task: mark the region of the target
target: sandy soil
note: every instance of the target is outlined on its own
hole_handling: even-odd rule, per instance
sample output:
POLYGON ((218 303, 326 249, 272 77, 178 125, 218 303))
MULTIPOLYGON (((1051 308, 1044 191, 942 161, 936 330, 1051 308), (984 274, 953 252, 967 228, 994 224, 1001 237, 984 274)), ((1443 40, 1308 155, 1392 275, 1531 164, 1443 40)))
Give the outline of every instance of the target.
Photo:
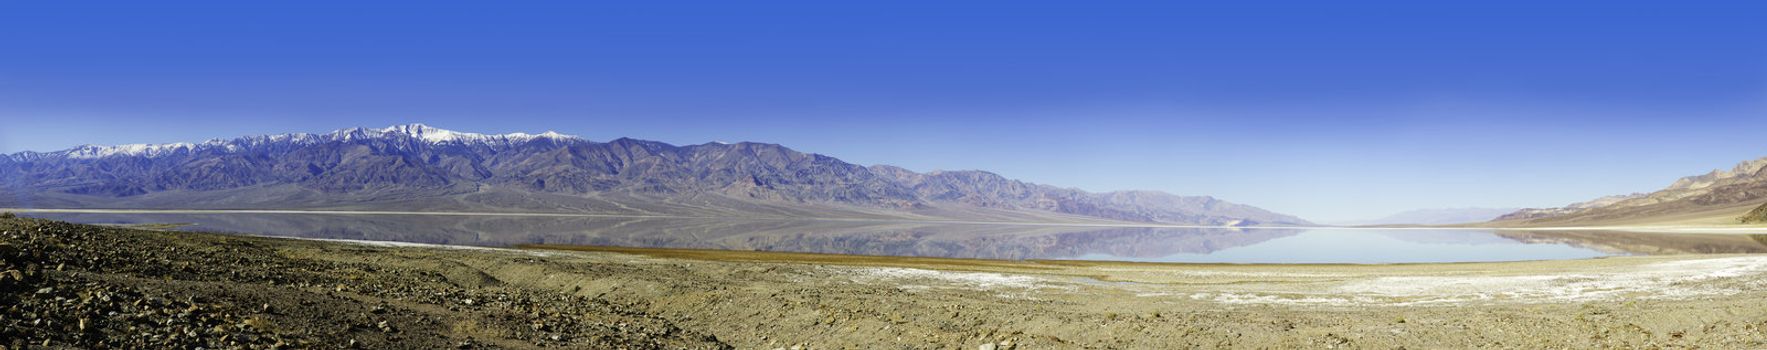
POLYGON ((1501 263, 1365 265, 1236 265, 938 259, 696 250, 564 247, 497 249, 337 241, 312 241, 99 227, 26 219, 0 219, 0 270, 19 271, 20 278, 0 278, 0 335, 6 347, 159 347, 256 348, 269 346, 395 348, 791 348, 825 349, 1316 348, 1767 348, 1767 255, 1692 255, 1501 263))

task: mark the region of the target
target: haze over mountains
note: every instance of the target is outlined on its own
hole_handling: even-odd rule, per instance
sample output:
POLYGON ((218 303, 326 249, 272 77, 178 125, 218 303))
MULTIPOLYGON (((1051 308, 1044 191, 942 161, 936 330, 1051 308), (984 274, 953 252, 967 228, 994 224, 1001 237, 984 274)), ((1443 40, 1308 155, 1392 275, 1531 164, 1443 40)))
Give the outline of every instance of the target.
POLYGON ((712 143, 682 146, 625 138, 600 143, 558 133, 485 135, 411 124, 378 129, 354 128, 323 134, 298 133, 159 145, 85 146, 54 152, 22 152, 0 157, 0 207, 187 209, 327 209, 534 212, 726 217, 789 217, 1038 221, 1049 222, 1131 222, 1210 225, 1303 225, 1300 218, 1203 196, 1181 196, 1152 191, 1090 192, 1014 180, 984 171, 937 171, 921 173, 887 165, 859 166, 831 157, 764 143, 712 143))
POLYGON ((1439 225, 1469 223, 1489 221, 1506 214, 1517 211, 1517 208, 1441 208, 1437 209, 1418 209, 1401 212, 1377 219, 1340 222, 1334 222, 1334 224, 1346 225, 1439 225))
POLYGON ((1608 196, 1555 208, 1536 208, 1524 209, 1496 218, 1499 224, 1527 226, 1627 224, 1720 224, 1752 221, 1742 216, 1750 213, 1750 209, 1764 206, 1767 201, 1767 157, 1742 162, 1728 170, 1714 170, 1706 174, 1681 178, 1662 190, 1646 193, 1608 196))

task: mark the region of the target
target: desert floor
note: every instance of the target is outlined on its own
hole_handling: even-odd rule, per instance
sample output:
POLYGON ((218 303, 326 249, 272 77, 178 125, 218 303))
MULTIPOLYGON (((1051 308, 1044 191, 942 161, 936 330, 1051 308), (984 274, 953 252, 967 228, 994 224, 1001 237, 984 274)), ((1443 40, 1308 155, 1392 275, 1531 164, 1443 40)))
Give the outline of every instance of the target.
POLYGON ((1686 255, 1501 263, 1366 265, 1232 265, 937 259, 723 251, 544 246, 494 249, 369 242, 295 240, 70 224, 38 219, 0 219, 0 344, 8 348, 440 348, 935 349, 1196 348, 1571 348, 1610 347, 1767 348, 1767 255, 1686 255))

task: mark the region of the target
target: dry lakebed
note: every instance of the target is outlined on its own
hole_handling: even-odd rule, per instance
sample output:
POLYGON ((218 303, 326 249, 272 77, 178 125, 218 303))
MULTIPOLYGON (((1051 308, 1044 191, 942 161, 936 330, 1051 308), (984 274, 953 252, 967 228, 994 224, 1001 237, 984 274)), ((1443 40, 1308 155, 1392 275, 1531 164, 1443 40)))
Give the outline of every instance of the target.
POLYGON ((929 258, 716 250, 535 245, 495 248, 361 241, 273 238, 76 224, 42 219, 0 218, 0 345, 6 349, 113 348, 338 348, 853 349, 1426 348, 1767 348, 1767 255, 1735 254, 1628 256, 1544 261, 1404 264, 1207 264, 929 258))

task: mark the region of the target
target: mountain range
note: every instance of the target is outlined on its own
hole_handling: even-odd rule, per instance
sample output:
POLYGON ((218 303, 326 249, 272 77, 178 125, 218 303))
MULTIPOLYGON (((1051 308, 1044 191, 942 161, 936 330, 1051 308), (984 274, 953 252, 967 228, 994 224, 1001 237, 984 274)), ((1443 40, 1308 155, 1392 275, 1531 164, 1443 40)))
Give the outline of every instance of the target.
POLYGON ((1751 221, 1744 217, 1752 208, 1767 207, 1767 197, 1767 157, 1742 162, 1727 170, 1714 170, 1705 174, 1680 178, 1661 190, 1647 193, 1608 196, 1555 208, 1538 208, 1522 209, 1499 217, 1492 223, 1509 226, 1610 225, 1619 224, 1719 224, 1751 221))
POLYGON ((143 209, 309 209, 520 212, 715 217, 788 217, 1067 222, 1123 222, 1239 226, 1244 225, 1306 225, 1303 219, 1204 196, 1181 196, 1151 191, 1090 192, 1014 180, 986 171, 937 171, 922 173, 887 165, 861 166, 823 155, 796 151, 780 145, 748 142, 681 145, 625 138, 600 143, 560 133, 477 134, 411 124, 380 128, 350 128, 322 134, 293 133, 172 144, 105 146, 88 145, 54 152, 23 152, 0 156, 0 207, 143 209))
POLYGON ((1333 222, 1333 224, 1346 225, 1441 225, 1484 222, 1517 211, 1517 208, 1441 208, 1437 209, 1418 209, 1401 212, 1377 219, 1340 222, 1333 222))

